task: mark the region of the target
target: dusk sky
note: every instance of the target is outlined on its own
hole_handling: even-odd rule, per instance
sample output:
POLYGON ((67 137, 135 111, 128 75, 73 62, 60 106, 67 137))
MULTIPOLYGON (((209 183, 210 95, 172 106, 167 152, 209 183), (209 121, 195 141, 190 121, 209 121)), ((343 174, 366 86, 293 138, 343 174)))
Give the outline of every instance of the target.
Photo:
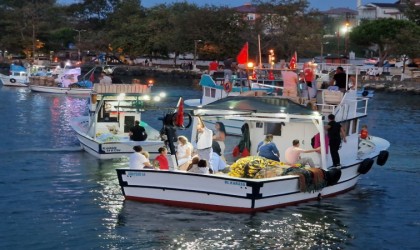
MULTIPOLYGON (((353 9, 356 9, 357 0, 309 0, 312 8, 316 8, 320 10, 327 10, 331 8, 346 7, 353 9)), ((195 3, 200 6, 206 4, 220 6, 224 6, 235 7, 240 6, 247 2, 252 2, 245 0, 190 0, 186 2, 195 3)), ((185 2, 182 0, 142 0, 142 5, 146 7, 151 7, 157 4, 167 3, 168 4, 176 2, 185 2)), ((376 0, 370 1, 366 0, 362 0, 362 4, 365 4, 373 2, 388 3, 395 3, 397 0, 376 0)), ((59 2, 64 3, 71 3, 80 2, 80 0, 59 0, 59 2)))

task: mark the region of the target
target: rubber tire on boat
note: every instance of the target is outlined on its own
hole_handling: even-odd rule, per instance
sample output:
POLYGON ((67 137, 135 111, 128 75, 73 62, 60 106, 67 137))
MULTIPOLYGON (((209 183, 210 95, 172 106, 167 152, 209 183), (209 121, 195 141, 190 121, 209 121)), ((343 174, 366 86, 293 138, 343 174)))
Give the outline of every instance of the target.
POLYGON ((374 160, 370 158, 367 158, 363 160, 360 164, 358 168, 358 172, 361 174, 365 174, 368 173, 368 172, 371 168, 373 166, 374 160))
POLYGON ((184 113, 184 117, 186 116, 188 117, 188 121, 187 125, 184 125, 181 127, 176 126, 176 124, 177 112, 175 112, 172 116, 172 126, 180 128, 189 128, 191 126, 192 122, 192 118, 190 114, 186 113, 184 113))
POLYGON ((326 176, 327 186, 332 186, 338 183, 339 180, 341 176, 341 169, 335 168, 333 168, 325 172, 326 176))
POLYGON ((389 152, 385 150, 381 150, 379 154, 376 162, 378 164, 376 165, 382 166, 386 164, 384 163, 386 163, 389 156, 389 152))
POLYGON ((232 90, 232 86, 233 88, 232 83, 228 82, 226 82, 223 87, 224 87, 224 89, 226 93, 230 93, 232 90))
POLYGON ((10 78, 10 82, 12 83, 16 83, 16 79, 12 78, 10 78))
POLYGON ((365 89, 362 93, 363 98, 364 97, 368 96, 369 92, 366 90, 365 89))

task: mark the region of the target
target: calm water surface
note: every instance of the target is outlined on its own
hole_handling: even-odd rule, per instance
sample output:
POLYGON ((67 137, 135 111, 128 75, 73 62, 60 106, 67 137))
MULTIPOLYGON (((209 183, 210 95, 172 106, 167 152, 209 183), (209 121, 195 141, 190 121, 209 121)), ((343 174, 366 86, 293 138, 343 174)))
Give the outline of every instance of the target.
MULTIPOLYGON (((34 93, 22 88, 0 87, 0 173, 2 177, 0 181, 0 249, 231 249, 420 249, 418 239, 420 232, 419 170, 420 104, 418 96, 396 94, 376 93, 369 109, 371 115, 363 121, 369 126, 369 132, 388 139, 391 143, 390 158, 384 167, 377 166, 363 177, 355 189, 341 196, 254 214, 239 214, 219 213, 126 201, 122 197, 114 168, 126 166, 125 160, 99 161, 80 150, 76 137, 69 126, 70 118, 86 113, 86 98, 34 93)), ((154 91, 166 90, 170 94, 166 103, 175 103, 178 97, 197 98, 201 92, 191 87, 191 80, 173 82, 160 80, 154 91)), ((147 114, 147 121, 159 127, 159 111, 147 114)))

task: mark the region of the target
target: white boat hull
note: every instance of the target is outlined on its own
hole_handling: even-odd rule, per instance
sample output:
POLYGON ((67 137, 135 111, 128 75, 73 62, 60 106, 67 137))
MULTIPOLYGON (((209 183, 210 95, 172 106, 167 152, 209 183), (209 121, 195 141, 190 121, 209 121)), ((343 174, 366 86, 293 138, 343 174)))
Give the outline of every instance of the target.
POLYGON ((251 212, 265 210, 290 205, 334 195, 345 192, 351 189, 356 185, 360 175, 357 171, 359 164, 342 168, 341 176, 337 184, 327 187, 315 192, 301 192, 299 189, 299 177, 290 175, 264 179, 254 179, 236 178, 225 175, 209 175, 195 174, 178 171, 117 169, 119 182, 126 199, 147 202, 151 202, 207 210, 233 212, 251 212))
POLYGON ((88 88, 73 88, 57 87, 45 86, 33 85, 29 85, 30 90, 35 92, 50 93, 60 94, 79 95, 89 95, 92 91, 92 89, 88 88))
POLYGON ((6 75, 0 74, 0 79, 4 87, 5 86, 22 87, 28 87, 28 83, 25 79, 27 78, 21 79, 15 78, 11 78, 11 77, 6 75))

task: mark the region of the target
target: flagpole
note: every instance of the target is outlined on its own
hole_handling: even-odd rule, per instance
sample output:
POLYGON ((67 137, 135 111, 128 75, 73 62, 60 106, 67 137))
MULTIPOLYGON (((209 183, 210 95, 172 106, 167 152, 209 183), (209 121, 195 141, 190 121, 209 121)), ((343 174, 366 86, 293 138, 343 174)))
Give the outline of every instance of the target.
POLYGON ((262 63, 261 48, 260 36, 258 33, 258 43, 259 57, 259 67, 262 68, 262 63))

